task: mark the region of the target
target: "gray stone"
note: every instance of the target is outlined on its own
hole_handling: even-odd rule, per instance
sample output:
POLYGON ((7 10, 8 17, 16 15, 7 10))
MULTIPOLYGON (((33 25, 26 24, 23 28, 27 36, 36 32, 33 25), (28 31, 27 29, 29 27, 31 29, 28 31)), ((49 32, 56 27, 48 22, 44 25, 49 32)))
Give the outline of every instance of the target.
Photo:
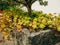
POLYGON ((60 45, 60 41, 59 43, 54 44, 56 45, 60 45))
POLYGON ((54 32, 51 30, 42 30, 38 32, 31 32, 31 34, 29 30, 25 28, 25 30, 24 28, 21 32, 17 32, 16 30, 16 37, 17 45, 54 45, 55 43, 54 44, 55 39, 54 32))
POLYGON ((31 34, 29 38, 30 40, 31 45, 54 45, 55 43, 54 42, 54 38, 55 38, 54 34, 52 30, 42 30, 42 31, 34 33, 31 34))
POLYGON ((17 32, 16 38, 17 40, 17 44, 20 45, 30 45, 29 42, 28 38, 30 35, 30 31, 29 30, 25 28, 25 30, 24 28, 21 32, 17 32))

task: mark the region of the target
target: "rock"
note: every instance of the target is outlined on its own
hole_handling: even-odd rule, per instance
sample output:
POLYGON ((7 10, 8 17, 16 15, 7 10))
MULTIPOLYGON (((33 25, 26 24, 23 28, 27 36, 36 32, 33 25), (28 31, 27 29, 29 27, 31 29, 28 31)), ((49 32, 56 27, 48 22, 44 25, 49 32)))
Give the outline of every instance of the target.
POLYGON ((42 31, 34 33, 31 34, 29 38, 30 40, 31 45, 54 45, 54 38, 55 40, 54 32, 51 30, 42 30, 42 31))
POLYGON ((55 41, 55 45, 60 45, 60 36, 57 36, 55 41))
POLYGON ((17 32, 16 38, 17 40, 17 45, 30 45, 29 42, 28 38, 30 35, 30 31, 27 29, 23 29, 21 32, 17 32))
POLYGON ((24 29, 20 32, 18 32, 16 33, 17 45, 54 45, 55 43, 54 42, 56 38, 55 39, 54 32, 51 30, 42 30, 38 32, 34 32, 30 33, 31 32, 27 29, 24 29))
POLYGON ((0 32, 0 40, 3 40, 3 36, 0 32))
POLYGON ((60 45, 60 42, 59 42, 54 45, 60 45))

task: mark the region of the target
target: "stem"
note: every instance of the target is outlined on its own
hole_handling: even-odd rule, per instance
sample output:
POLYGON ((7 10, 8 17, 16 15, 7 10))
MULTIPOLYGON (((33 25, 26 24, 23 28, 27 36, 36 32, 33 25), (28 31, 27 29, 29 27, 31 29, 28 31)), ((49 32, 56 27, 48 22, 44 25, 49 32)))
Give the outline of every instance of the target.
POLYGON ((31 16, 32 14, 31 9, 31 5, 28 5, 27 7, 28 11, 28 15, 31 16))

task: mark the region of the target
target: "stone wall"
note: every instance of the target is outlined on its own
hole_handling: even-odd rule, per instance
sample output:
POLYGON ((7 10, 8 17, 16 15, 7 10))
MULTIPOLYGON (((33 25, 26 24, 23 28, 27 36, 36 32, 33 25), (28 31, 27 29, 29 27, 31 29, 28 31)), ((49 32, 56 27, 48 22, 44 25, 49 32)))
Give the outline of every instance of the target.
POLYGON ((21 32, 17 32, 16 30, 15 34, 13 31, 13 35, 12 35, 14 40, 10 41, 6 41, 5 43, 0 43, 0 45, 4 45, 2 44, 7 45, 60 45, 60 43, 57 43, 55 42, 59 40, 60 42, 59 38, 60 39, 59 37, 58 39, 55 35, 54 31, 52 30, 47 29, 49 30, 42 30, 38 32, 33 32, 35 31, 31 32, 27 29, 23 29, 21 32))
POLYGON ((28 29, 23 29, 22 32, 19 32, 17 33, 17 39, 19 40, 17 41, 18 45, 55 45, 55 42, 58 39, 55 37, 54 32, 52 30, 43 30, 38 32, 33 32, 31 34, 28 29), (19 41, 20 43, 18 43, 19 41), (18 34, 19 33, 19 34, 18 34), (20 36, 20 37, 19 36, 20 36), (19 38, 18 37, 19 37, 19 38))

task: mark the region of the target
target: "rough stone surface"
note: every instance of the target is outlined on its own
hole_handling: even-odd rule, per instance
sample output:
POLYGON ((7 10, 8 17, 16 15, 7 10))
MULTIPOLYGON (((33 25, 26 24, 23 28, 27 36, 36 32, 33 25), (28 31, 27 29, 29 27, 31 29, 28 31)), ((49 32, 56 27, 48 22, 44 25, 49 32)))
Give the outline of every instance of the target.
POLYGON ((59 43, 54 44, 56 45, 60 45, 60 41, 59 43))
POLYGON ((31 45, 54 45, 55 43, 54 44, 55 37, 53 31, 49 30, 44 30, 46 31, 41 31, 36 33, 32 33, 30 37, 29 37, 31 45))
POLYGON ((17 45, 30 45, 29 42, 28 38, 30 35, 30 33, 28 29, 23 29, 22 32, 17 32, 16 38, 17 40, 17 45))
MULTIPOLYGON (((54 32, 51 30, 42 30, 38 32, 33 32, 35 31, 31 32, 27 29, 23 29, 22 32, 19 32, 15 31, 12 33, 13 39, 12 41, 6 41, 2 43, 0 43, 0 45, 60 45, 60 37, 58 37, 54 36, 54 32)), ((2 35, 0 38, 2 39, 2 35)))
POLYGON ((56 39, 54 35, 54 32, 51 30, 43 30, 38 32, 34 32, 30 33, 31 32, 27 29, 23 29, 22 32, 18 32, 16 33, 17 45, 55 45, 55 41, 56 39))

